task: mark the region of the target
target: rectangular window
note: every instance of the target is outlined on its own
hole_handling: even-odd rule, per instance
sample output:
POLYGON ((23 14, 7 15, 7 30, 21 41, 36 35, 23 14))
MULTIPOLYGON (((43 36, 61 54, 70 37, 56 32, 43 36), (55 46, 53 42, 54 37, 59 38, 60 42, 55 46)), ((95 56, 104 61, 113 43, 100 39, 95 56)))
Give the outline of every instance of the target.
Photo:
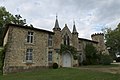
POLYGON ((28 32, 27 39, 28 44, 29 43, 33 43, 33 32, 28 32))
POLYGON ((48 46, 52 46, 52 35, 49 35, 48 38, 48 46))
POLYGON ((33 56, 32 57, 33 53, 33 49, 27 49, 26 54, 26 62, 32 62, 33 56))
POLYGON ((80 44, 79 47, 80 51, 82 48, 82 46, 80 44))
POLYGON ((48 54, 48 61, 51 62, 52 62, 52 51, 49 51, 48 54))

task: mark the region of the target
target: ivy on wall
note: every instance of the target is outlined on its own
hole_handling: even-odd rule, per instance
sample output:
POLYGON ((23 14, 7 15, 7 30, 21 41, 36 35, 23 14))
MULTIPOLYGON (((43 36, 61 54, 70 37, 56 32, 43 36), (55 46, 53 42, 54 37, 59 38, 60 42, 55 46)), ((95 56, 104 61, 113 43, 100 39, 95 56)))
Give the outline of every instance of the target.
POLYGON ((60 54, 61 54, 68 51, 72 54, 74 59, 76 60, 77 58, 77 49, 72 46, 66 45, 61 44, 60 54))

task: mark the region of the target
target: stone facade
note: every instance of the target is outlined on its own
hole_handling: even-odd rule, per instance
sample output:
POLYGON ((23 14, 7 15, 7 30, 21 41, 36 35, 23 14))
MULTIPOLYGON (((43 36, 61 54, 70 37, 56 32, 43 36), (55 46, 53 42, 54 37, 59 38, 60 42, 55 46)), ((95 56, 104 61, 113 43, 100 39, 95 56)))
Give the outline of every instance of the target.
POLYGON ((7 34, 6 34, 4 42, 5 42, 4 45, 6 45, 6 50, 4 64, 4 73, 9 72, 9 67, 20 67, 18 66, 26 68, 39 66, 41 67, 48 66, 48 53, 49 49, 48 44, 48 37, 51 33, 52 36, 54 34, 51 32, 45 31, 29 28, 24 28, 21 26, 13 25, 9 25, 9 27, 7 31, 7 34), (28 49, 31 48, 33 49, 33 58, 32 62, 26 62, 25 56, 27 48, 28 49), (28 31, 33 32, 33 43, 27 43, 27 37, 28 31))
POLYGON ((68 67, 79 66, 79 61, 73 59, 73 55, 69 51, 61 53, 61 54, 59 53, 61 45, 61 44, 68 45, 75 47, 77 49, 78 53, 79 54, 85 58, 84 49, 86 44, 88 43, 92 43, 97 49, 101 51, 105 51, 106 49, 104 42, 104 35, 102 34, 93 34, 92 37, 93 40, 91 40, 80 38, 78 37, 78 33, 76 29, 75 24, 73 26, 73 32, 70 31, 66 23, 65 26, 61 31, 61 27, 60 29, 58 21, 56 18, 54 29, 53 27, 53 32, 29 27, 12 24, 8 24, 7 26, 7 30, 6 34, 4 38, 4 46, 6 46, 6 50, 4 63, 3 72, 5 74, 13 72, 16 72, 29 69, 34 69, 42 67, 47 67, 52 66, 53 63, 58 63, 59 67, 68 67), (31 56, 32 57, 29 63, 28 59, 27 61, 26 59, 28 56, 26 58, 27 51, 28 49, 32 49, 31 55, 29 55, 29 57, 31 56), (31 37, 32 35, 32 43, 28 43, 28 41, 27 39, 31 37), (32 32, 29 36, 27 34, 31 32, 32 32))

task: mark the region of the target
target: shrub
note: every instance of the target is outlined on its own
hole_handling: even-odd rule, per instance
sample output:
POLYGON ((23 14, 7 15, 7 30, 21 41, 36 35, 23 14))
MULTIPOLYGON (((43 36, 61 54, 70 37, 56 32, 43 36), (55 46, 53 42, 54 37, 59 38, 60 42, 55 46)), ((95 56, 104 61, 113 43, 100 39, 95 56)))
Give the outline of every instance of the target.
POLYGON ((53 69, 57 69, 58 68, 58 64, 57 63, 53 63, 53 69))
POLYGON ((82 64, 84 65, 88 65, 88 62, 85 60, 83 60, 82 64))
POLYGON ((110 55, 102 55, 101 60, 101 64, 106 65, 110 65, 111 62, 112 64, 112 57, 111 59, 110 55))

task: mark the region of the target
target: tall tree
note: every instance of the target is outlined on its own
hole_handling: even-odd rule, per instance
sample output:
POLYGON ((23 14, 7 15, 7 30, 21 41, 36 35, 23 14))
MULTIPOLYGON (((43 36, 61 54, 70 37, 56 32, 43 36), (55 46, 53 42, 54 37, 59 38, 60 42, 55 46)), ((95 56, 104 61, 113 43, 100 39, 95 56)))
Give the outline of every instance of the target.
POLYGON ((120 22, 117 27, 113 30, 111 28, 107 28, 103 31, 105 31, 105 38, 107 47, 109 47, 109 50, 110 54, 114 60, 116 57, 116 53, 120 54, 120 22))
POLYGON ((97 49, 90 43, 88 44, 86 44, 85 48, 84 52, 85 51, 86 60, 87 64, 97 64, 98 55, 97 54, 97 49))
POLYGON ((2 46, 3 42, 3 35, 5 27, 3 26, 6 24, 11 23, 15 24, 24 25, 26 24, 26 20, 25 19, 21 19, 23 18, 19 15, 16 15, 14 16, 10 13, 7 11, 5 7, 0 7, 0 46, 2 46))

